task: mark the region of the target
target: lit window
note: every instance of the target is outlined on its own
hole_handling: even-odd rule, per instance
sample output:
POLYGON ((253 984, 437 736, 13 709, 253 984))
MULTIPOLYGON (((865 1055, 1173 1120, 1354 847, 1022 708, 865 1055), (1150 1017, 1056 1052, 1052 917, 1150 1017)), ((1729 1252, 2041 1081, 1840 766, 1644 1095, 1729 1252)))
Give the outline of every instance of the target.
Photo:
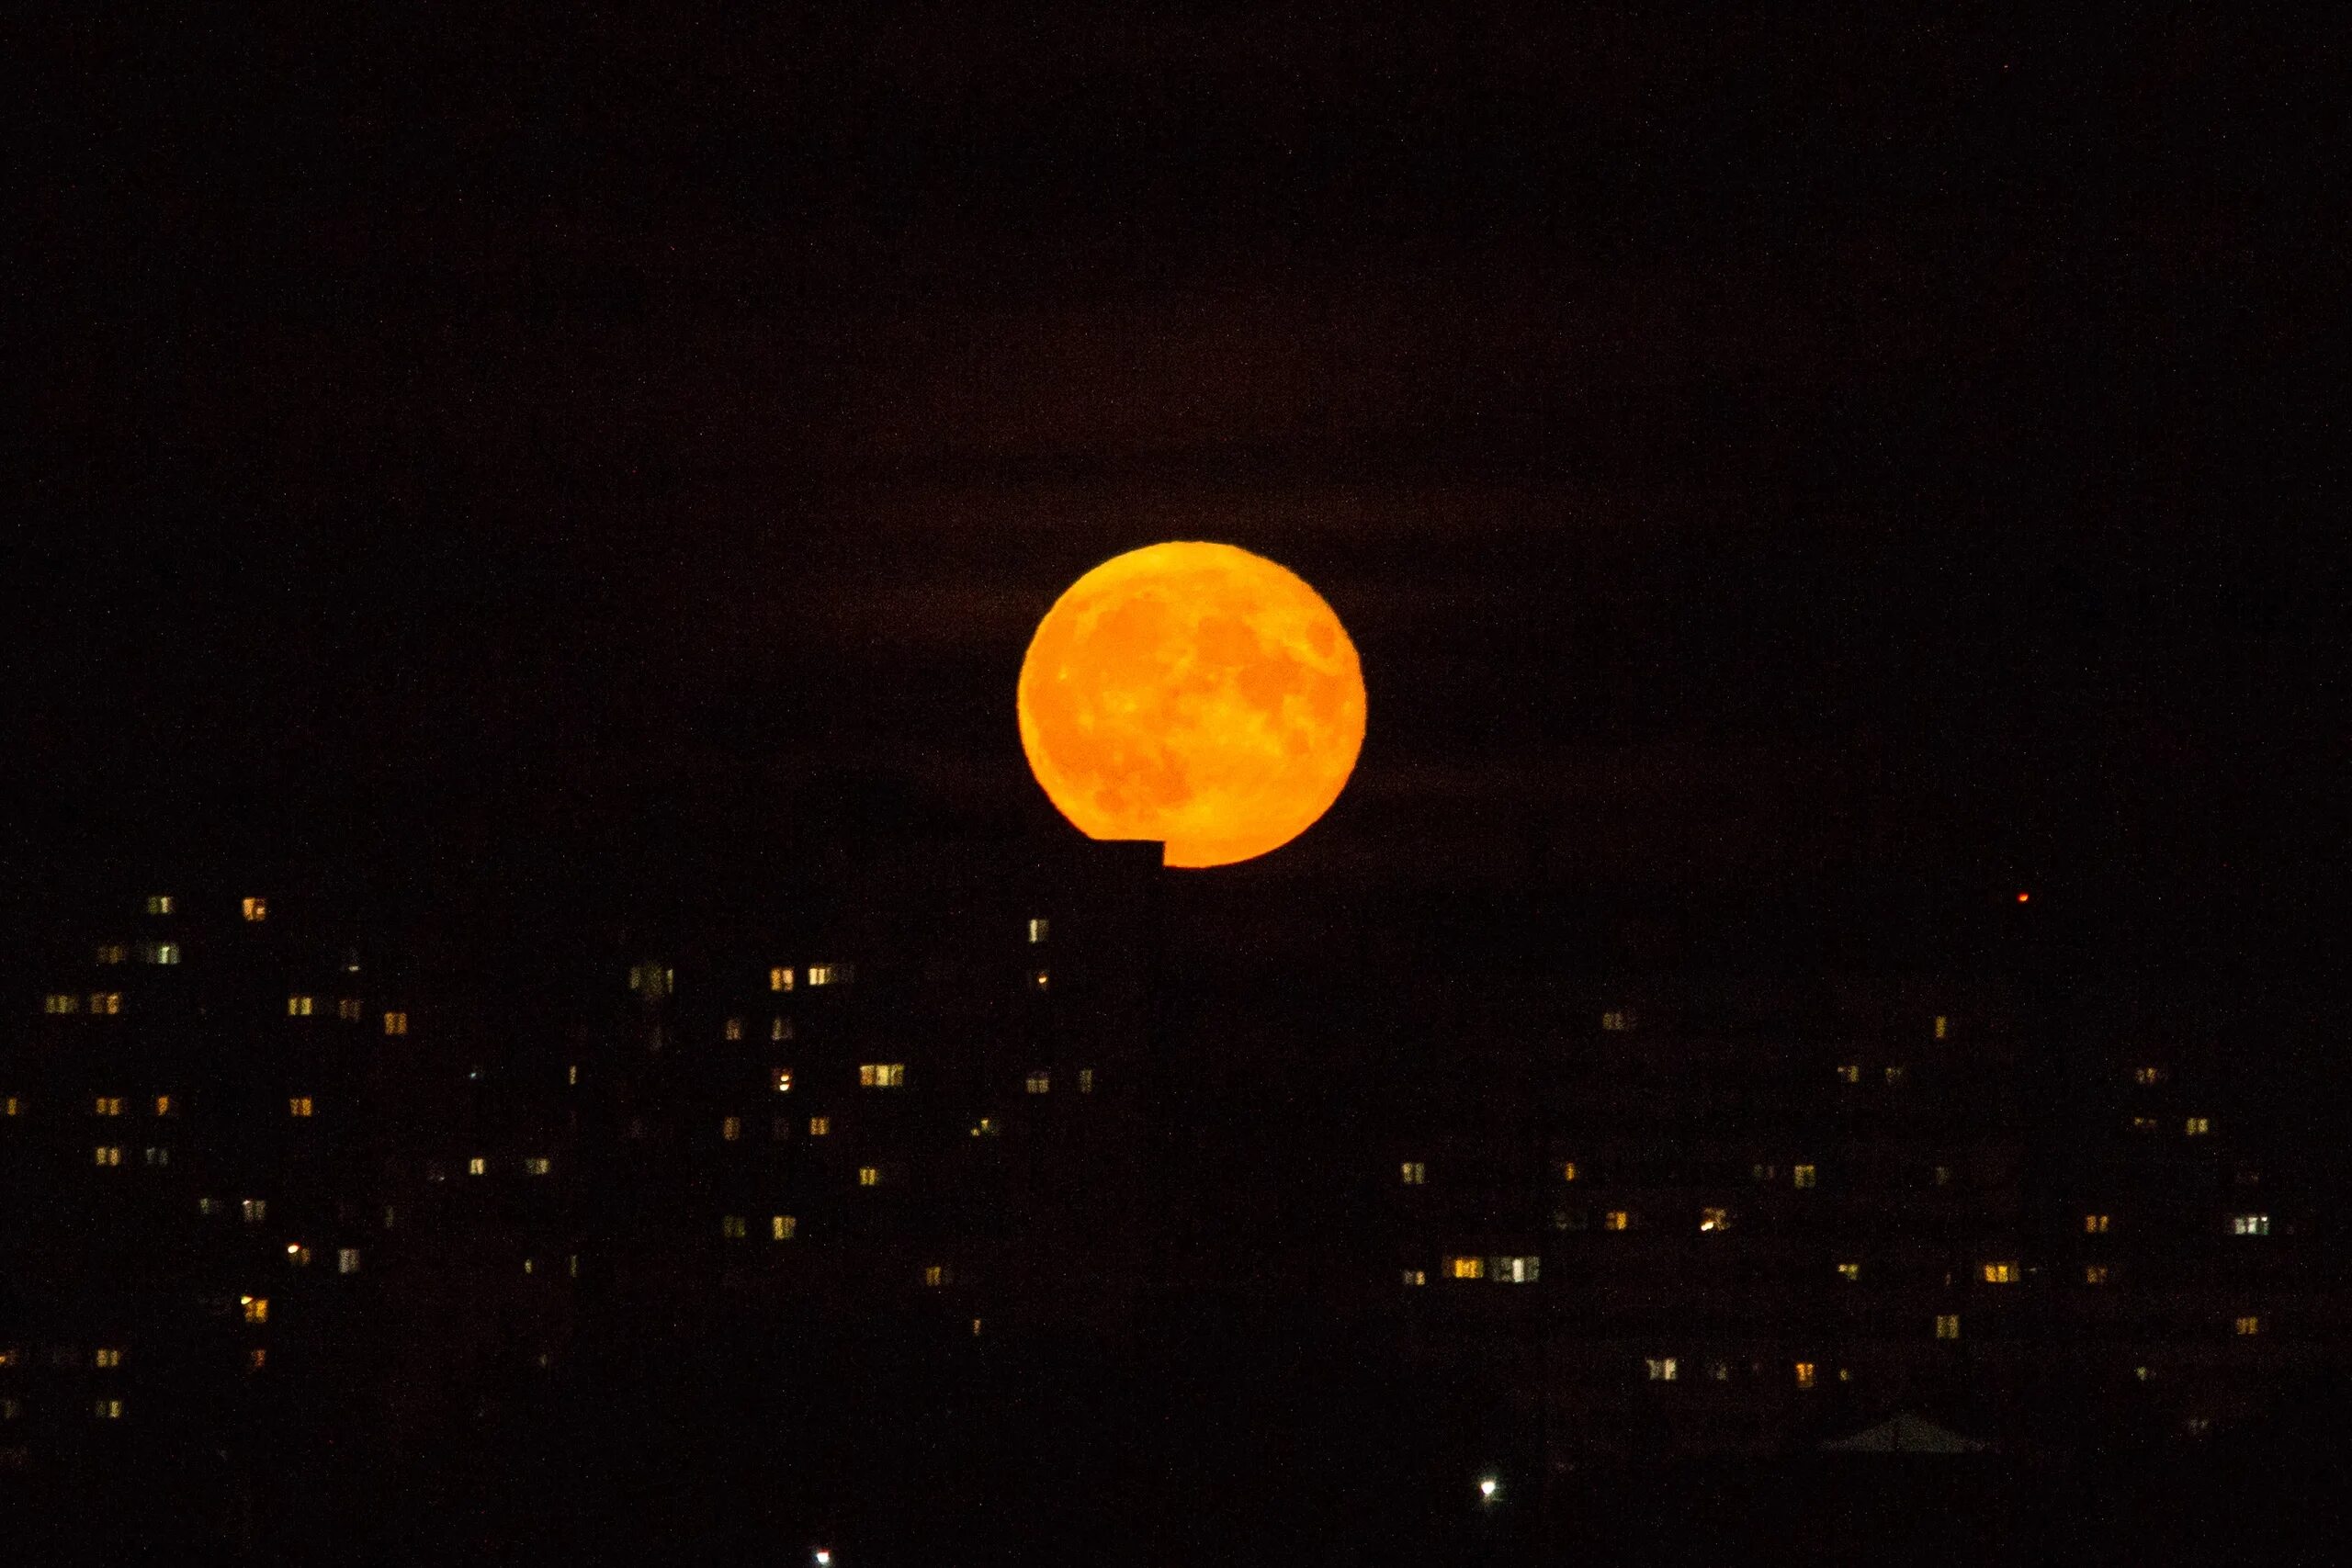
POLYGON ((1932 1174, 1933 1184, 1937 1186, 1949 1186, 1952 1179, 1952 1168, 1948 1166, 1939 1165, 1933 1168, 1932 1174))
POLYGON ((118 1348, 100 1348, 94 1352, 95 1366, 100 1369, 112 1369, 121 1366, 123 1351, 118 1348))
POLYGON ((935 1288, 944 1286, 948 1281, 948 1269, 943 1265, 929 1265, 923 1269, 923 1282, 926 1287, 935 1288))
POLYGON ((360 1269, 361 1257, 359 1249, 353 1247, 340 1247, 337 1252, 337 1273, 345 1276, 356 1273, 360 1269))
POLYGON ((743 1037, 743 1021, 739 1017, 730 1017, 724 1021, 722 1032, 724 1040, 730 1042, 740 1042, 743 1037))
POLYGON ((1403 1162, 1401 1167, 1402 1183, 1406 1185, 1426 1185, 1426 1168, 1422 1161, 1403 1162))
POLYGON ((824 1136, 830 1134, 830 1117, 815 1116, 809 1119, 808 1130, 811 1136, 824 1136))
POLYGON ((1447 1262, 1446 1270, 1449 1277, 1458 1280, 1479 1280, 1485 1278, 1485 1258, 1478 1257, 1465 1257, 1450 1258, 1447 1262))
POLYGON ((486 1174, 487 1168, 486 1156, 469 1156, 468 1163, 469 1174, 478 1176, 486 1174))
POLYGON ((1849 1282, 1859 1281, 1862 1265, 1855 1261, 1838 1263, 1836 1269, 1841 1279, 1849 1282))
POLYGON ((743 1216, 729 1215, 721 1217, 721 1237, 729 1239, 741 1239, 746 1237, 748 1233, 746 1220, 743 1216))
POLYGON ((156 1168, 168 1167, 170 1163, 170 1149, 166 1146, 149 1146, 144 1151, 145 1163, 149 1166, 156 1168))
POLYGON ((1933 1037, 1939 1041, 1949 1038, 1951 1020, 1946 1015, 1935 1015, 1933 1021, 1933 1037))
POLYGON ((735 1141, 740 1138, 741 1130, 741 1117, 729 1115, 722 1119, 720 1129, 720 1135, 724 1141, 735 1141))
POLYGON ((174 1098, 168 1094, 156 1096, 153 1101, 153 1113, 159 1117, 167 1117, 174 1113, 174 1098))
POLYGON ((2129 1118, 2129 1124, 2133 1132, 2152 1134, 2157 1131, 2159 1124, 2157 1119, 2152 1116, 2135 1115, 2129 1118))
POLYGON ((783 966, 771 967, 769 974, 770 989, 774 992, 789 992, 795 988, 796 974, 793 968, 783 966))
POLYGON ((1027 922, 1027 931, 1028 941, 1032 945, 1044 943, 1047 939, 1049 931, 1049 922, 1046 919, 1032 918, 1027 922))
POLYGON ((19 1364, 21 1358, 21 1351, 16 1347, 0 1347, 0 1369, 12 1368, 19 1364))
POLYGON ((1800 1164, 1792 1168, 1793 1185, 1799 1189, 1812 1189, 1817 1185, 1817 1168, 1811 1164, 1800 1164))
POLYGON ((1816 1367, 1814 1362, 1801 1361, 1793 1363, 1794 1382, 1799 1389, 1810 1389, 1815 1386, 1816 1377, 1816 1367))
POLYGON ((2134 1083, 2143 1086, 2153 1086, 2162 1083, 2165 1077, 2165 1069, 2157 1066, 2142 1066, 2133 1069, 2132 1076, 2134 1083))
POLYGON ((1702 1209, 1699 1228, 1702 1233, 1727 1231, 1731 1223, 1729 1210, 1719 1207, 1707 1207, 1702 1209))
POLYGON ((580 1258, 578 1254, 567 1255, 567 1276, 575 1279, 579 1277, 580 1269, 580 1258))
POLYGON ((983 1319, 977 1317, 969 1321, 972 1337, 979 1337, 983 1330, 983 1319))
POLYGON ((1753 1179, 1762 1182, 1770 1182, 1777 1179, 1777 1166, 1770 1163, 1756 1163, 1751 1166, 1751 1176, 1753 1179))
POLYGON ((780 1015, 772 1019, 771 1029, 769 1037, 772 1042, 790 1041, 794 1036, 793 1025, 790 1020, 780 1015))
POLYGON ((866 1064, 859 1066, 860 1087, 872 1088, 904 1087, 906 1066, 902 1064, 866 1064))
POLYGON ((1960 1337, 1960 1320, 1958 1314, 1937 1314, 1934 1319, 1934 1336, 1940 1340, 1957 1340, 1960 1337))
POLYGON ((314 998, 309 995, 288 995, 287 1002, 287 1015, 293 1017, 311 1017, 314 1010, 314 998))
POLYGON ((859 1167, 857 1173, 858 1184, 862 1187, 877 1187, 881 1180, 881 1172, 878 1167, 859 1167))
POLYGON ((1093 1092, 1095 1073, 1093 1068, 1080 1068, 1078 1075, 1079 1081, 1078 1087, 1080 1094, 1090 1094, 1093 1092))
POLYGON ((2087 1234, 2106 1234, 2109 1231, 2112 1216, 2103 1213, 2086 1213, 2084 1217, 2084 1231, 2087 1234))
POLYGON ((1905 1079, 1907 1074, 1907 1067, 1903 1065, 1888 1065, 1883 1069, 1884 1082, 1891 1087, 1900 1085, 1905 1079))
POLYGON ((404 1010, 395 1011, 387 1011, 383 1016, 384 1033, 389 1036, 405 1036, 409 1032, 408 1015, 404 1010))
POLYGON ((266 1366, 267 1351, 266 1348, 256 1347, 248 1349, 247 1361, 249 1371, 261 1371, 266 1366))
POLYGON ((260 922, 267 918, 268 908, 266 897, 247 897, 241 901, 243 919, 249 922, 260 922))
POLYGON ((383 1227, 388 1230, 395 1228, 397 1218, 397 1210, 395 1205, 386 1205, 383 1211, 383 1227))
POLYGON ((971 1127, 970 1135, 974 1137, 994 1137, 999 1135, 999 1123, 991 1117, 983 1116, 971 1127))
POLYGON ((119 993, 93 993, 88 1000, 91 1013, 97 1016, 117 1016, 121 1012, 122 996, 119 993))
POLYGON ((1491 1277, 1498 1282, 1516 1283, 1532 1283, 1538 1280, 1540 1269, 1540 1258, 1536 1257, 1507 1257, 1494 1258, 1491 1277))
POLYGON ((1033 1071, 1027 1075, 1024 1080, 1024 1091, 1035 1096, 1050 1092, 1050 1075, 1043 1071, 1033 1071))
POLYGON ((810 964, 807 969, 808 982, 812 987, 848 983, 852 976, 851 966, 843 964, 810 964))
POLYGON ((167 916, 174 912, 174 900, 171 895, 149 895, 145 901, 145 912, 152 916, 167 916))
POLYGON ((220 1204, 218 1200, 209 1197, 199 1198, 198 1205, 199 1213, 203 1215, 209 1215, 219 1212, 220 1204))
POLYGON ((44 1012, 52 1015, 63 1015, 76 1013, 79 1010, 79 1000, 75 996, 69 994, 49 994, 44 998, 44 1012))
POLYGON ((2185 1125, 2186 1135, 2196 1136, 2210 1134, 2210 1119, 2202 1116, 2193 1116, 2186 1119, 2185 1125))
POLYGON ((567 1086, 576 1086, 579 1082, 579 1076, 580 1070, 577 1064, 571 1064, 567 1066, 567 1086))
POLYGON ((246 1295, 240 1298, 243 1320, 250 1324, 258 1324, 267 1322, 269 1314, 269 1302, 267 1298, 246 1295))
POLYGON ((1564 1181, 1574 1182, 1578 1179, 1578 1167, 1575 1161, 1563 1162, 1561 1168, 1564 1181))
POLYGON ((0 1114, 8 1117, 16 1117, 21 1115, 23 1103, 19 1097, 11 1095, 0 1100, 0 1114))
POLYGON ((241 1213, 243 1222, 249 1224, 260 1224, 266 1221, 267 1205, 266 1200, 249 1199, 241 1201, 241 1213))
POLYGON ((363 1018, 364 1010, 362 999, 355 998, 344 998, 337 1001, 337 1018, 345 1021, 358 1021, 363 1018))
POLYGON ((2103 1285, 2109 1281, 2109 1266, 2103 1264, 2086 1264, 2084 1269, 2084 1282, 2087 1285, 2103 1285))
POLYGON ((94 1406, 94 1416, 103 1419, 119 1419, 123 1412, 123 1402, 118 1398, 102 1398, 96 1401, 94 1406))
POLYGON ((2018 1265, 2011 1261, 1984 1262, 1982 1266, 1982 1276, 1984 1283, 2005 1284, 2017 1282, 2019 1277, 2018 1265))
POLYGON ((1859 1084, 1860 1067, 1856 1064, 1847 1064, 1836 1066, 1835 1071, 1838 1080, 1849 1084, 1859 1084))
POLYGON ((1618 1032, 1630 1031, 1634 1027, 1634 1014, 1628 1010, 1609 1010, 1601 1014, 1601 1026, 1604 1032, 1618 1032))
POLYGON ((631 966, 628 981, 630 990, 639 993, 649 1000, 654 1000, 669 994, 673 987, 675 972, 661 964, 649 963, 631 966))
POLYGON ((176 965, 180 961, 180 944, 170 942, 142 944, 141 951, 142 961, 161 965, 176 965))
POLYGON ((779 1093, 790 1092, 793 1085, 793 1076, 790 1068, 775 1067, 771 1069, 771 1083, 773 1090, 779 1093))
POLYGON ((1408 1269, 1401 1271, 1401 1283, 1407 1287, 1419 1287, 1426 1285, 1427 1272, 1422 1269, 1408 1269))
POLYGON ((797 1216, 778 1214, 771 1217, 770 1234, 773 1240, 781 1241, 792 1239, 797 1235, 797 1216))
POLYGON ((2239 1315, 2234 1320, 2234 1333, 2240 1337, 2253 1337, 2261 1333, 2261 1320, 2257 1315, 2239 1315))
POLYGON ((120 1115, 122 1102, 119 1097, 97 1097, 95 1101, 94 1114, 104 1117, 120 1115))
POLYGON ((1677 1358, 1647 1358, 1645 1362, 1646 1374, 1649 1381, 1661 1382, 1677 1382, 1679 1369, 1677 1358))
POLYGON ((1630 1211, 1607 1211, 1603 1215, 1602 1227, 1606 1231, 1623 1232, 1630 1228, 1631 1217, 1630 1211))
POLYGON ((548 1175, 551 1170, 551 1161, 548 1156, 527 1156, 524 1161, 524 1168, 526 1175, 541 1177, 548 1175))
POLYGON ((289 1263, 297 1267, 308 1267, 311 1259, 311 1252, 308 1247, 298 1243, 289 1243, 286 1249, 289 1263))
POLYGON ((311 1118, 313 1114, 313 1100, 310 1097, 291 1097, 288 1101, 289 1115, 296 1118, 311 1118))
POLYGON ((125 962, 128 956, 128 949, 125 944, 116 943, 99 944, 96 950, 96 962, 102 964, 118 964, 125 962))
POLYGON ((119 1146, 101 1145, 94 1149, 95 1164, 100 1167, 119 1167, 121 1163, 122 1150, 119 1146))
POLYGON ((2244 1236, 2267 1236, 2270 1233, 2270 1221, 2267 1214, 2234 1214, 2231 1218, 2232 1235, 2244 1236))

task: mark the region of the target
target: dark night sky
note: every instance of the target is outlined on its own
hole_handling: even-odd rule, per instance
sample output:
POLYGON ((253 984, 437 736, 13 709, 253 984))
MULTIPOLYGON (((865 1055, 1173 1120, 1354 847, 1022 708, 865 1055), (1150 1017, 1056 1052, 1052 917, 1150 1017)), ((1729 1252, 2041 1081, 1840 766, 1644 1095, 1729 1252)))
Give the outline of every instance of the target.
POLYGON ((1061 586, 1107 554, 1165 536, 1220 537, 1276 557, 1321 588, 1358 638, 1372 691, 1368 747, 1351 789, 1323 825, 1235 886, 1302 886, 1352 908, 1400 886, 1638 892, 1652 904, 1753 895, 1965 912, 2031 886, 2050 914, 2126 949, 2324 957, 2344 834, 2342 402, 2326 323, 2341 312, 2344 156, 2321 36, 2211 6, 2143 6, 2128 30, 1983 6, 1943 27, 1881 14, 1557 19, 1549 6, 1374 28, 1286 8, 667 6, 659 34, 606 16, 376 6, 361 21, 276 4, 182 19, 10 24, 38 85, 11 115, 12 296, 30 311, 16 513, 6 860, 32 874, 90 852, 293 853, 477 880, 752 862, 845 800, 914 797, 976 820, 1041 820, 1010 714, 1025 636, 1061 586))

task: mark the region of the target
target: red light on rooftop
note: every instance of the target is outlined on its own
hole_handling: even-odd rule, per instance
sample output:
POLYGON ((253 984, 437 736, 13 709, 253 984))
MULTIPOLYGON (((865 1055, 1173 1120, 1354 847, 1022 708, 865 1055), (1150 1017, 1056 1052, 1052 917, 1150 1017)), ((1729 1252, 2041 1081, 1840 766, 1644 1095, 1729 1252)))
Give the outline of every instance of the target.
POLYGON ((2016 895, 2016 901, 2021 904, 2029 902, 2030 896, 2029 892, 2021 891, 2016 895))

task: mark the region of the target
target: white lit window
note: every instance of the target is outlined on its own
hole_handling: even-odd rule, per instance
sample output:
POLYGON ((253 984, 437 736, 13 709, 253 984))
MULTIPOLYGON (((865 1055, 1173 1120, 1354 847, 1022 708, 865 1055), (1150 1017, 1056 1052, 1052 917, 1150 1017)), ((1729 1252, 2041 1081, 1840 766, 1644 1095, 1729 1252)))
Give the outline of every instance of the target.
POLYGON ((52 1015, 63 1015, 76 1013, 79 1010, 79 999, 74 995, 51 993, 44 997, 44 1012, 52 1015))
POLYGON ((2252 1337, 2259 1335, 2263 1329, 2259 1316, 2248 1314, 2237 1316, 2234 1320, 2234 1334, 2240 1337, 2252 1337))
POLYGON ((144 962, 160 965, 176 965, 180 961, 180 945, 174 942, 160 942, 141 945, 141 957, 144 962))
POLYGON ((1940 1340, 1957 1340, 1960 1337, 1960 1317, 1956 1314, 1937 1314, 1934 1318, 1934 1337, 1940 1340))
POLYGON ((567 1066, 567 1086, 576 1086, 579 1082, 579 1076, 580 1070, 577 1064, 571 1064, 567 1066))
POLYGON ((361 1260, 360 1249, 354 1247, 340 1247, 337 1252, 337 1272, 341 1275, 351 1275, 359 1271, 361 1260))
POLYGON ((2267 1214, 2234 1214, 2231 1218, 2232 1235, 2244 1236, 2267 1236, 2270 1233, 2270 1220, 2267 1214))
POLYGON ((170 1150, 168 1146, 149 1146, 144 1151, 145 1163, 149 1166, 158 1168, 168 1167, 170 1163, 170 1150))
POLYGON ((120 1097, 98 1097, 95 1100, 94 1114, 103 1117, 120 1116, 122 1102, 120 1097))
POLYGON ((94 1149, 95 1164, 100 1167, 119 1167, 121 1163, 122 1150, 119 1146, 108 1145, 99 1145, 94 1149))
POLYGON ((881 1184, 881 1169, 877 1167, 867 1166, 859 1168, 857 1173, 857 1182, 862 1187, 876 1187, 881 1184))
POLYGON ((314 1010, 314 998, 307 995, 289 995, 287 1000, 287 1012, 289 1017, 311 1017, 314 1010))
POLYGON ((1048 1093, 1050 1089, 1050 1075, 1044 1071, 1032 1071, 1026 1077, 1024 1082, 1025 1092, 1035 1095, 1048 1093))
POLYGON ((1402 1184, 1418 1186, 1426 1184, 1426 1169, 1424 1162, 1409 1161, 1401 1163, 1402 1184))
POLYGON ((291 1097, 288 1101, 288 1114, 295 1118, 311 1118, 313 1114, 313 1100, 310 1096, 291 1097))
POLYGON ((1078 1089, 1080 1095, 1093 1093, 1095 1074, 1093 1068, 1080 1068, 1078 1074, 1078 1089))
POLYGON ((743 1239, 748 1234, 746 1219, 742 1216, 728 1215, 721 1218, 721 1233, 723 1237, 729 1239, 743 1239))
POLYGON ((743 1021, 739 1017, 730 1017, 724 1021, 722 1030, 723 1039, 729 1042, 740 1042, 743 1037, 743 1021))
POLYGON ((241 1201, 241 1213, 243 1222, 249 1224, 260 1224, 266 1221, 267 1205, 266 1200, 249 1199, 241 1201))
POLYGON ((1793 1374, 1796 1386, 1801 1389, 1810 1389, 1815 1386, 1816 1377, 1816 1364, 1806 1361, 1793 1362, 1793 1374))
POLYGON ((1799 1189, 1812 1189, 1817 1185, 1817 1168, 1811 1164, 1800 1164, 1792 1168, 1793 1185, 1799 1189))
POLYGON ((468 1163, 469 1174, 478 1176, 487 1174, 487 1161, 485 1156, 469 1156, 468 1163))
POLYGON ((796 973, 792 967, 775 966, 769 971, 769 982, 772 992, 788 992, 795 989, 796 973))
POLYGON ((548 1156, 527 1156, 523 1162, 526 1174, 543 1178, 551 1172, 551 1161, 548 1156))
POLYGON ((724 1141, 736 1141, 741 1138, 741 1117, 729 1115, 722 1119, 720 1129, 720 1135, 724 1141))
POLYGON ((2111 1216, 2105 1213, 2086 1213, 2084 1217, 2084 1231, 2087 1234, 2107 1234, 2110 1229, 2111 1216))
POLYGON ((1602 1012, 1601 1026, 1604 1032, 1618 1032, 1630 1031, 1634 1026, 1636 1016, 1630 1010, 1616 1010, 1602 1012))
POLYGON ((1408 1269, 1401 1271, 1402 1284, 1407 1287, 1417 1287, 1425 1286, 1427 1280, 1426 1270, 1415 1269, 1408 1269))
POLYGON ((1660 1382, 1678 1381, 1679 1366, 1677 1358, 1645 1358, 1645 1371, 1648 1381, 1660 1382))
POLYGON ((797 1216, 778 1214, 771 1217, 770 1234, 773 1240, 781 1241, 792 1239, 797 1235, 797 1216))
POLYGON ((266 898, 248 896, 242 900, 243 918, 249 922, 258 922, 267 919, 268 908, 266 898))
POLYGON ((861 1088, 889 1088, 905 1086, 905 1064, 864 1064, 858 1068, 861 1088))
POLYGON ((345 1021, 360 1021, 364 1015, 362 999, 355 998, 338 998, 337 1007, 337 1018, 345 1021))
POLYGON ((1841 1280, 1849 1282, 1858 1281, 1861 1271, 1861 1264, 1857 1261, 1849 1261, 1837 1264, 1837 1270, 1841 1280))
POLYGON ((1039 918, 1032 918, 1027 922, 1027 940, 1032 945, 1044 943, 1047 939, 1049 931, 1049 919, 1039 918))
POLYGON ((1845 1064, 1836 1067, 1835 1072, 1838 1081, 1849 1084, 1859 1084, 1860 1069, 1859 1064, 1845 1064))
POLYGON ((1498 1282, 1516 1283, 1532 1283, 1537 1281, 1540 1269, 1540 1258, 1532 1256, 1499 1257, 1493 1260, 1492 1278, 1498 1282))
POLYGON ((2210 1119, 2203 1116, 2194 1116, 2185 1119, 2185 1134, 2191 1136, 2204 1135, 2210 1133, 2210 1119))
POLYGON ((167 916, 174 912, 174 897, 168 894, 149 895, 145 901, 145 912, 152 916, 167 916))
POLYGON ((384 1033, 389 1036, 405 1036, 409 1032, 409 1020, 405 1010, 386 1011, 383 1016, 384 1033))
POLYGON ((1485 1278, 1486 1262, 1482 1257, 1458 1256, 1447 1259, 1446 1269, 1448 1277, 1457 1280, 1478 1280, 1485 1278))
POLYGON ((2015 1261, 1989 1261, 1982 1265, 1982 1277, 1984 1283, 2004 1284, 2017 1282, 2019 1278, 2019 1267, 2015 1261))
POLYGON ((1730 1226, 1731 1221, 1729 1210, 1720 1207, 1707 1207, 1702 1209, 1699 1228, 1702 1233, 1725 1232, 1730 1226))

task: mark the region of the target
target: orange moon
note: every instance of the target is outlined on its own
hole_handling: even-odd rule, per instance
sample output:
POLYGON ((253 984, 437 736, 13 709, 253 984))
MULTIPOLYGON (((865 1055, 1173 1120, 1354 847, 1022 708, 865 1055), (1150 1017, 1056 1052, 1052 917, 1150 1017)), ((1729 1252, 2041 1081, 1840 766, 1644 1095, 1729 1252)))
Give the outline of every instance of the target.
POLYGON ((1338 797, 1354 767, 1365 732, 1366 694, 1357 653, 1338 616, 1308 583, 1276 563, 1227 544, 1170 541, 1125 553, 1088 571, 1062 594, 1035 630, 1018 678, 1020 735, 1033 773, 1057 809, 1095 840, 1162 840, 1169 866, 1204 867, 1246 861, 1283 846, 1316 822, 1338 797))

